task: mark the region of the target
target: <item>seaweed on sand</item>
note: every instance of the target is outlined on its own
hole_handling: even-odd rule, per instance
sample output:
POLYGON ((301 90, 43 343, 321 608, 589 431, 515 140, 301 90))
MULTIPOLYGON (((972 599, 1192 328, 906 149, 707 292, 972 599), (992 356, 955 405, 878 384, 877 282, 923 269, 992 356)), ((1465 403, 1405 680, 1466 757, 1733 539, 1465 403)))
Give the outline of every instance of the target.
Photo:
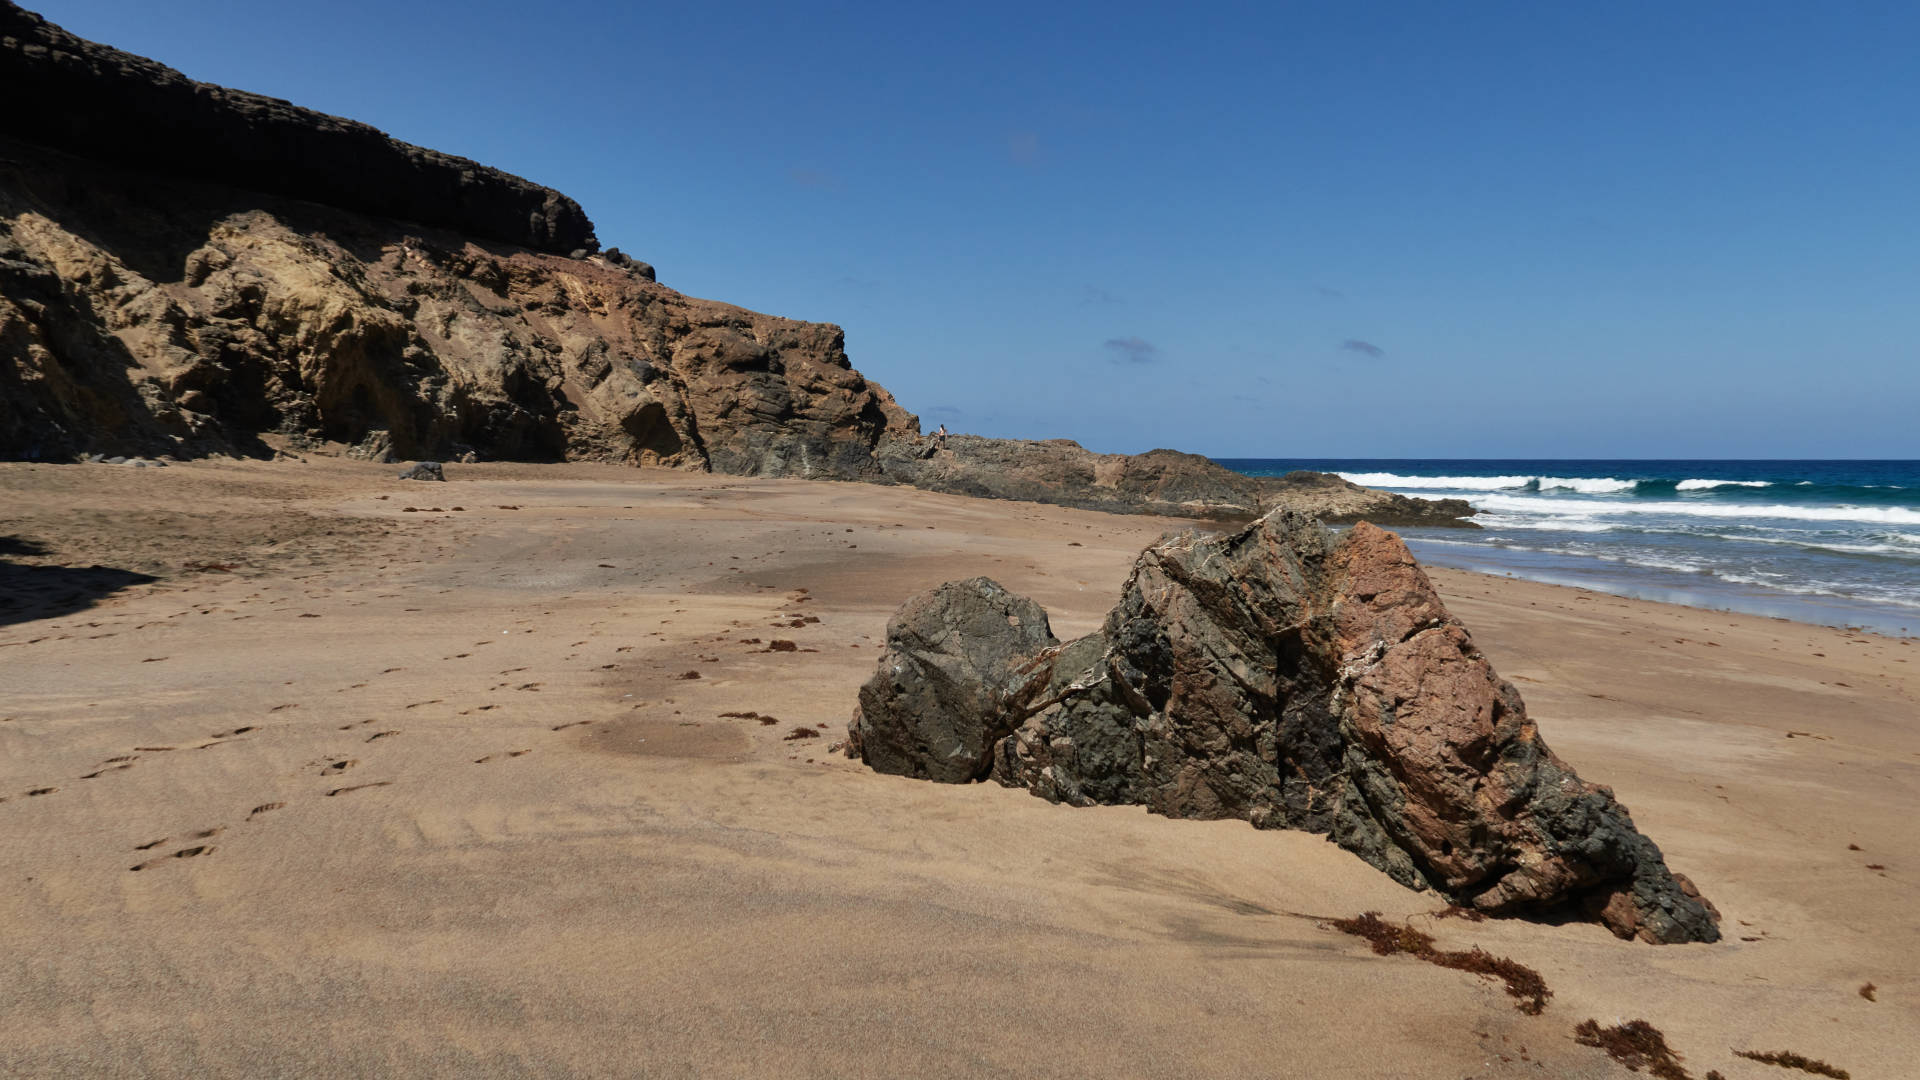
POLYGON ((1529 1015, 1540 1015, 1552 993, 1539 973, 1508 958, 1494 956, 1477 947, 1463 951, 1436 950, 1432 936, 1404 925, 1396 926, 1381 920, 1379 912, 1369 911, 1355 918, 1331 920, 1334 928, 1348 934, 1364 938, 1378 955, 1406 954, 1439 966, 1500 979, 1505 984, 1506 994, 1519 1000, 1516 1008, 1529 1015))

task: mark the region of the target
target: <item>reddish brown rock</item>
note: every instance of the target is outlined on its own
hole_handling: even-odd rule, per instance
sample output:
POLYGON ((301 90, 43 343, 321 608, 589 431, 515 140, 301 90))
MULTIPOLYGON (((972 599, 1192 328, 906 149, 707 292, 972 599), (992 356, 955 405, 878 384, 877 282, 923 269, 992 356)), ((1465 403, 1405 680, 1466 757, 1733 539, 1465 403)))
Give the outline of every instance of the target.
MULTIPOLYGON (((948 691, 940 702, 876 713, 865 690, 854 723, 868 745, 890 724, 972 729, 994 744, 988 776, 1071 805, 1138 803, 1170 817, 1244 818, 1257 826, 1319 831, 1408 886, 1434 889, 1454 903, 1495 914, 1584 914, 1623 936, 1661 943, 1717 940, 1716 915, 1686 880, 1670 873, 1657 846, 1639 832, 1609 790, 1586 783, 1546 747, 1515 689, 1497 676, 1396 536, 1362 523, 1335 542, 1308 516, 1278 511, 1229 536, 1175 538, 1145 550, 1102 630, 1071 643, 1045 646, 967 695, 948 691), (931 715, 958 706, 967 716, 931 715)), ((874 686, 922 661, 913 641, 891 638, 874 686)), ((912 698, 910 681, 892 700, 912 698)))

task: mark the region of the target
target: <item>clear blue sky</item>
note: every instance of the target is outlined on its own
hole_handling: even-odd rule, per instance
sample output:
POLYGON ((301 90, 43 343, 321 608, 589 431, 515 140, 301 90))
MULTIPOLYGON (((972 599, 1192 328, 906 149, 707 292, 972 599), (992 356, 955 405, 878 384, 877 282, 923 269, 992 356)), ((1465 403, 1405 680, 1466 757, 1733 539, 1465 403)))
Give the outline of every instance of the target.
POLYGON ((994 435, 1073 437, 1101 451, 1173 446, 1221 456, 1920 457, 1920 4, 1773 3, 1441 4, 1078 5, 479 3, 27 0, 71 31, 161 60, 191 75, 366 121, 408 141, 472 157, 566 191, 586 206, 603 241, 654 263, 669 286, 776 314, 843 324, 854 363, 933 425, 994 435))

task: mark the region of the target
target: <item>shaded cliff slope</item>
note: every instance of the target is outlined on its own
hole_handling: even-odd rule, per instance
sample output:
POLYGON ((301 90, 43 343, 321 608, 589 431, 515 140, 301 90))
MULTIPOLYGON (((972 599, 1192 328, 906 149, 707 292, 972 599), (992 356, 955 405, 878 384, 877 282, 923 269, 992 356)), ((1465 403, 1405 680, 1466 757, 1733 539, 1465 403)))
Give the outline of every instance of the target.
POLYGON ((576 201, 555 191, 472 161, 396 141, 368 125, 305 109, 279 99, 194 81, 157 62, 77 37, 10 2, 0 2, 0 100, 9 103, 0 122, 8 133, 38 144, 149 172, 206 180, 449 228, 473 237, 560 253, 598 247, 592 224, 576 201))

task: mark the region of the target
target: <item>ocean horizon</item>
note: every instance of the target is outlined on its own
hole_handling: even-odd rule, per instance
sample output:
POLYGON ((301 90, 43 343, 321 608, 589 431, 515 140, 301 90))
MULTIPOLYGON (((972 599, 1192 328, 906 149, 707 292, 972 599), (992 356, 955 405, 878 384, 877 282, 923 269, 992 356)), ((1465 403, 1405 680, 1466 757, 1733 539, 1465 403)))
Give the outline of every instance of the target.
POLYGON ((1475 507, 1477 530, 1414 527, 1397 530, 1424 562, 1645 599, 1920 637, 1920 460, 1501 459, 1215 458, 1219 465, 1250 475, 1278 475, 1298 469, 1335 473, 1353 482, 1418 498, 1459 498, 1475 507))

